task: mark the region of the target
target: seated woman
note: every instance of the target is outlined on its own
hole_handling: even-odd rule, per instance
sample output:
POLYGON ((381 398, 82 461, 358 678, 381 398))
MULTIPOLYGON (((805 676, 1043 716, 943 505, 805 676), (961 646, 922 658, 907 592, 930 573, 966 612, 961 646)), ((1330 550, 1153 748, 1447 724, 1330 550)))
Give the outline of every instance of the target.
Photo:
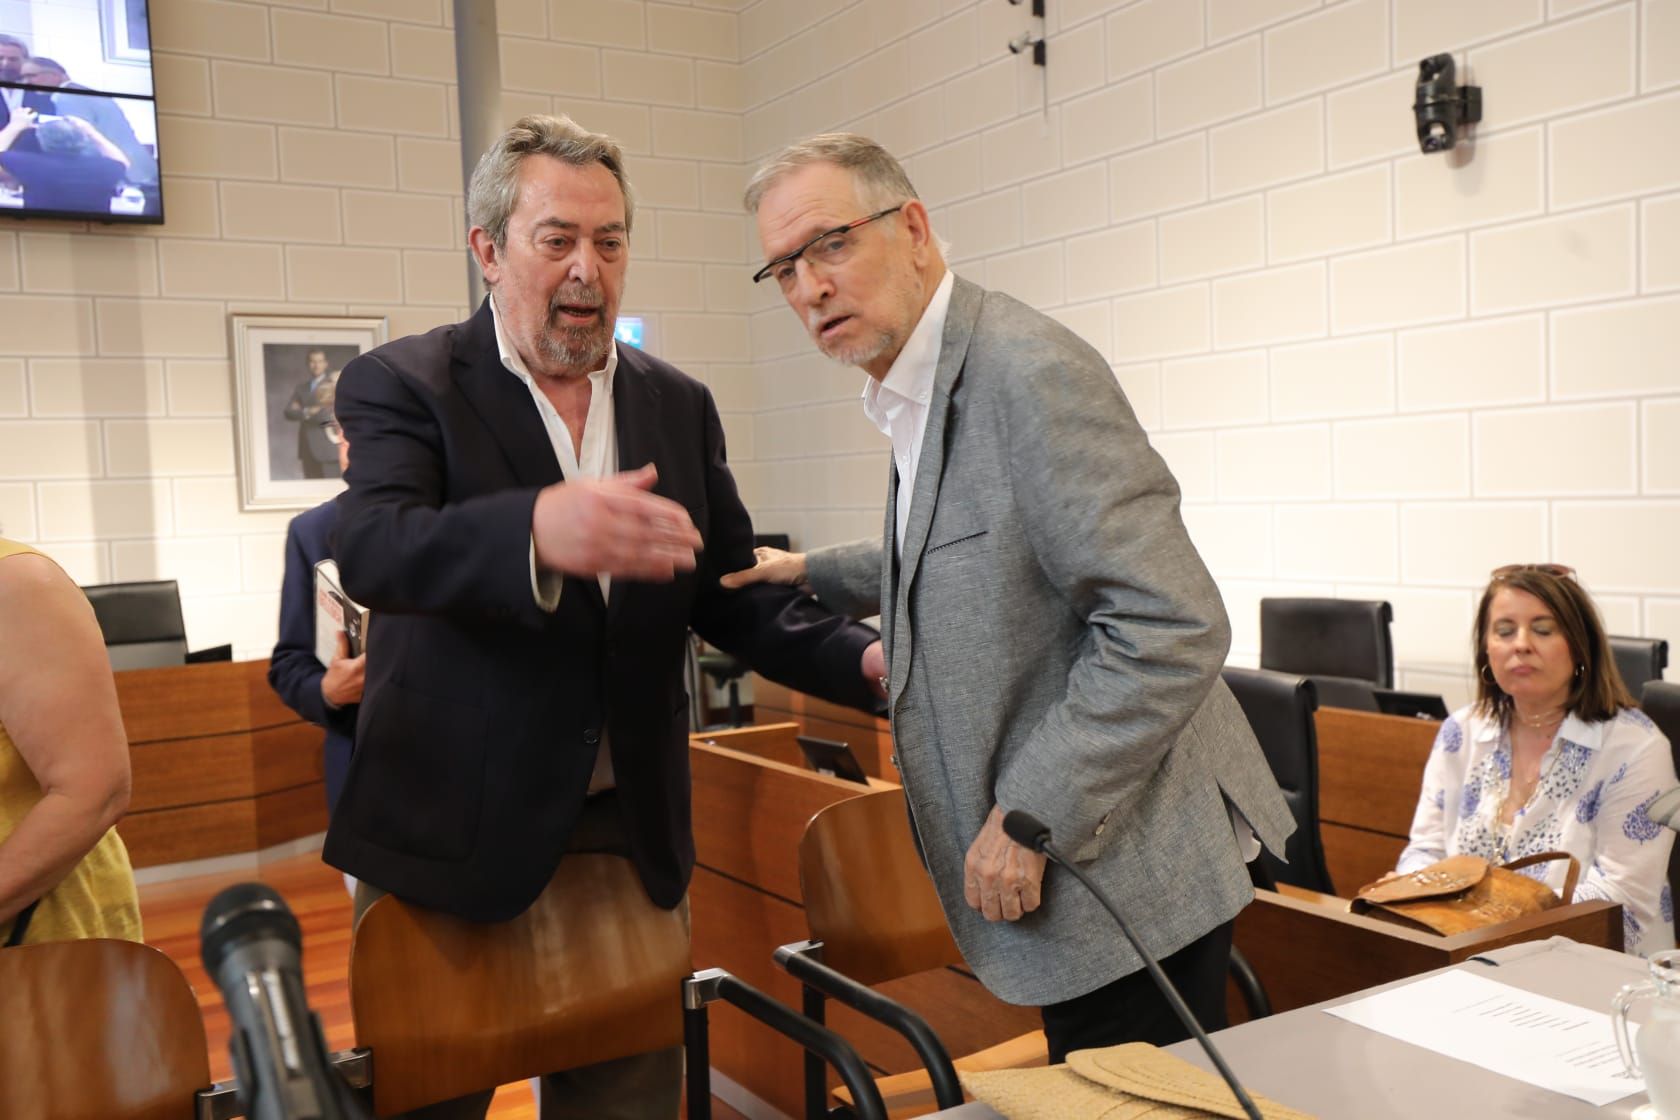
MULTIPOLYGON (((1474 631, 1478 699, 1443 722, 1425 771, 1421 794, 1398 872, 1411 872, 1450 855, 1473 854, 1497 864, 1552 849, 1571 853, 1582 865, 1574 900, 1605 899, 1622 904, 1626 951, 1645 955, 1674 946, 1673 900, 1666 876, 1673 834, 1646 815, 1653 798, 1678 783, 1667 739, 1638 708, 1618 674, 1597 609, 1568 568, 1549 564, 1522 564, 1497 568, 1480 601, 1474 631)), ((1567 868, 1561 860, 1522 870, 1561 892, 1567 868)))
POLYGON ((0 538, 0 945, 95 937, 141 940, 141 925, 134 880, 126 849, 112 827, 127 807, 130 789, 129 752, 103 638, 87 599, 74 582, 50 560, 26 547, 0 538))

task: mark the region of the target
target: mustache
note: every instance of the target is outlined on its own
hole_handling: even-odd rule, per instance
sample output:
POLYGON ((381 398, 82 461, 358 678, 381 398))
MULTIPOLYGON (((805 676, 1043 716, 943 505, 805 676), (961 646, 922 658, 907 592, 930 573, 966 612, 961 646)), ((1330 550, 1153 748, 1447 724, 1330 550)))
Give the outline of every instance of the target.
POLYGON ((551 300, 549 310, 551 320, 564 307, 600 309, 604 304, 604 292, 599 287, 578 283, 562 287, 551 300))

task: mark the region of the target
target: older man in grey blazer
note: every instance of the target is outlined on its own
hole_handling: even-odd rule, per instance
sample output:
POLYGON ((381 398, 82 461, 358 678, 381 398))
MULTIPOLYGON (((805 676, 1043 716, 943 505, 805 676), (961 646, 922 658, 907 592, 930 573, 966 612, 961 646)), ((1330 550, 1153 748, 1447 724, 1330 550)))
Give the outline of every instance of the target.
POLYGON ((1243 714, 1218 677, 1230 635, 1219 593, 1181 524, 1177 483, 1150 445, 1103 358, 1048 316, 950 274, 924 208, 899 164, 873 140, 831 133, 792 146, 759 168, 746 193, 768 262, 754 279, 777 285, 825 355, 868 372, 863 408, 893 443, 883 538, 799 554, 760 552, 758 566, 724 581, 805 583, 837 611, 882 616, 895 753, 918 839, 958 945, 982 982, 1005 1001, 1042 1006, 1053 1062, 1074 1049, 1140 1039, 1164 1044, 1186 1034, 1101 906, 1072 880, 1002 833, 1004 812, 1030 810, 1113 897, 1205 1024, 1221 1025, 1233 918, 1253 895, 1244 864, 1262 842, 1280 855, 1293 821, 1243 714))

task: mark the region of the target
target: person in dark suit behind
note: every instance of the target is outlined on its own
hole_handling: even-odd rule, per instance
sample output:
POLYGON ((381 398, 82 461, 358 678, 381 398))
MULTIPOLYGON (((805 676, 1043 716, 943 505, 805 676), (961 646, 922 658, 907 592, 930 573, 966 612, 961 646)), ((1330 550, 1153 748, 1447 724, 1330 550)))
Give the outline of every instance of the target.
MULTIPOLYGON (((51 112, 51 96, 38 91, 25 90, 16 86, 0 86, 0 129, 9 123, 13 113, 22 106, 40 112, 51 112)), ((11 35, 0 34, 0 83, 25 82, 22 70, 31 57, 30 47, 22 40, 11 35)), ((24 131, 17 136, 15 146, 18 151, 38 152, 40 148, 32 132, 24 131)))
MULTIPOLYGON (((330 540, 338 522, 339 498, 335 497, 294 517, 288 526, 280 607, 279 636, 270 658, 269 684, 285 703, 305 719, 325 729, 324 770, 329 813, 337 805, 349 769, 358 708, 363 692, 366 655, 350 656, 341 635, 339 653, 330 666, 323 666, 316 655, 315 594, 314 565, 332 556, 330 540)), ((349 446, 335 420, 329 419, 322 426, 329 437, 336 437, 341 470, 348 464, 349 446)))
MULTIPOLYGON (((725 593, 718 576, 752 563, 752 526, 726 462, 722 424, 708 389, 663 361, 612 340, 634 217, 619 145, 562 117, 527 116, 504 133, 480 161, 468 189, 469 243, 492 294, 470 320, 390 343, 348 362, 338 386, 336 412, 356 450, 341 508, 336 551, 348 593, 379 616, 349 777, 326 841, 325 859, 359 878, 358 912, 382 891, 477 922, 515 918, 542 894, 567 851, 610 851, 630 859, 651 901, 669 910, 683 906, 694 860, 683 667, 688 630, 791 687, 868 709, 884 664, 877 635, 784 586, 725 593)), ((543 1117, 675 1117, 680 1093, 681 1051, 674 1049, 544 1078, 543 1117)), ((426 1110, 427 1117, 484 1116, 489 1092, 426 1110)))

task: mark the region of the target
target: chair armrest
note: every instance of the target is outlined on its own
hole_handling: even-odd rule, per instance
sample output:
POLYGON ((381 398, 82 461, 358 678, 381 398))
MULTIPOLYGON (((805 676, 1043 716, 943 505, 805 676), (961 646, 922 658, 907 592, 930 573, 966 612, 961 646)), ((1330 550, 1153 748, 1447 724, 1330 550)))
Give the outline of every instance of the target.
POLYGON ((927 1071, 940 1109, 954 1108, 963 1103, 964 1096, 947 1049, 926 1021, 913 1010, 821 963, 822 942, 808 940, 777 947, 773 958, 784 970, 804 984, 892 1028, 905 1037, 917 1053, 927 1071))

